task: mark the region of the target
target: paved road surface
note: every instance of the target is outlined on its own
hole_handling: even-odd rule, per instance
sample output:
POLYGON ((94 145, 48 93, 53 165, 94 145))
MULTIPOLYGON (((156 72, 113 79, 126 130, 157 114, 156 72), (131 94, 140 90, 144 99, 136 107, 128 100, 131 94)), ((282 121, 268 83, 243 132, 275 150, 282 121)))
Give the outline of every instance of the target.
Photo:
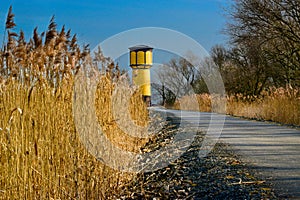
POLYGON ((220 137, 221 141, 231 144, 240 156, 241 155, 243 160, 256 169, 264 178, 273 183, 275 188, 282 197, 289 197, 289 199, 300 199, 300 130, 279 125, 273 123, 269 123, 246 120, 238 118, 222 115, 207 113, 192 112, 188 111, 166 110, 155 108, 154 109, 163 113, 167 116, 177 120, 179 122, 184 126, 198 126, 202 131, 207 131, 210 123, 211 123, 217 126, 222 124, 225 118, 225 122, 220 137))

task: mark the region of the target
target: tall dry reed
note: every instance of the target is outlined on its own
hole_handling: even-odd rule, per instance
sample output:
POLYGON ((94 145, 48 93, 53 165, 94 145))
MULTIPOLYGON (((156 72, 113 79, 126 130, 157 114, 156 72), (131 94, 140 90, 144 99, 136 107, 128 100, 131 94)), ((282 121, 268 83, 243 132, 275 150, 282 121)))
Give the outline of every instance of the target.
MULTIPOLYGON (((132 178, 134 174, 125 173, 114 170, 95 159, 86 149, 81 142, 75 127, 73 116, 72 105, 74 78, 84 61, 89 58, 89 51, 88 46, 81 48, 77 45, 76 35, 71 36, 71 30, 66 31, 64 25, 59 32, 53 17, 51 21, 45 35, 38 33, 37 28, 33 31, 33 37, 27 42, 22 31, 18 34, 14 32, 14 15, 10 7, 7 18, 5 30, 7 34, 1 49, 0 64, 0 199, 106 199, 113 198, 114 194, 118 193, 118 189, 132 178)), ((126 137, 126 133, 122 132, 114 122, 115 120, 111 114, 111 94, 118 87, 115 83, 120 74, 116 66, 99 51, 92 63, 102 63, 107 70, 99 80, 95 104, 99 123, 105 130, 105 134, 125 150, 138 151, 139 146, 143 145, 144 141, 137 138, 126 137)), ((130 117, 135 120, 137 124, 143 125, 147 124, 147 111, 138 92, 132 92, 129 109, 130 117)), ((134 91, 128 84, 127 91, 134 91)))
MULTIPOLYGON (((0 180, 1 196, 4 199, 41 199, 52 198, 56 199, 77 198, 93 199, 108 198, 118 191, 118 187, 123 184, 131 178, 132 174, 118 172, 104 165, 89 154, 83 145, 82 145, 76 132, 72 114, 72 83, 69 82, 55 90, 44 82, 38 82, 30 87, 25 86, 15 81, 10 81, 1 86, 0 99, 0 149, 1 155, 0 172, 1 182, 0 180)), ((104 114, 110 112, 109 103, 110 93, 112 89, 111 85, 104 83, 100 83, 101 90, 97 90, 99 95, 96 101, 97 110, 99 114, 98 118, 105 130, 105 134, 109 135, 117 143, 121 142, 126 150, 138 151, 138 144, 143 144, 143 142, 137 139, 129 138, 118 127, 109 120, 108 115, 104 114), (109 99, 103 102, 102 99, 109 99)), ((142 113, 141 117, 147 113, 144 107, 139 107, 140 111, 134 111, 134 113, 142 113)), ((136 101, 141 98, 137 95, 136 101)))

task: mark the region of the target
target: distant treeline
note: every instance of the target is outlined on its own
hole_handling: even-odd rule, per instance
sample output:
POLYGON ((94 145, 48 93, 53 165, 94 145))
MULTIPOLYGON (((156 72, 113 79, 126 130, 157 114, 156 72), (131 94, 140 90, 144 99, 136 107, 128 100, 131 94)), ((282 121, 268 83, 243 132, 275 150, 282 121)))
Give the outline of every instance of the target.
POLYGON ((300 87, 300 0, 234 0, 227 12, 228 22, 224 32, 228 35, 230 39, 228 48, 218 45, 212 48, 211 52, 214 60, 221 72, 226 86, 226 91, 230 94, 235 94, 239 93, 250 96, 257 96, 261 95, 263 91, 271 87, 283 87, 289 89, 300 87))

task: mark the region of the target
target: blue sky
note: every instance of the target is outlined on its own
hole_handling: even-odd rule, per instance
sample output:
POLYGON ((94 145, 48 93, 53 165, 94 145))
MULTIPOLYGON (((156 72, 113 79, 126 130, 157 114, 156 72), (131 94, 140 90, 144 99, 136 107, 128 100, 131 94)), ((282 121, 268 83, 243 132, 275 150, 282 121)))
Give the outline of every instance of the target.
POLYGON ((91 50, 99 43, 111 36, 118 33, 129 29, 143 27, 160 27, 172 29, 184 33, 199 42, 207 51, 216 44, 224 44, 226 41, 226 37, 220 33, 226 22, 224 15, 223 7, 228 6, 230 0, 160 0, 152 1, 111 0, 113 1, 105 0, 79 0, 35 0, 31 1, 17 0, 1 1, 0 6, 0 39, 3 35, 6 17, 9 6, 12 5, 15 16, 15 21, 17 25, 16 32, 21 28, 24 31, 27 38, 32 35, 33 29, 37 26, 40 33, 46 30, 51 16, 54 15, 59 28, 65 24, 67 29, 71 29, 73 34, 76 33, 81 44, 90 44, 91 50))

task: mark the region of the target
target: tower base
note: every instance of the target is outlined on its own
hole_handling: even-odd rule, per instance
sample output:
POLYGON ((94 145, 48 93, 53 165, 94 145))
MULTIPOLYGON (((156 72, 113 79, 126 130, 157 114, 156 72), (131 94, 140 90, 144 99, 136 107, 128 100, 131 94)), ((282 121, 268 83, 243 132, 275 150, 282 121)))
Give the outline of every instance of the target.
POLYGON ((143 94, 143 101, 145 102, 148 107, 152 106, 151 105, 151 96, 144 96, 143 94))

